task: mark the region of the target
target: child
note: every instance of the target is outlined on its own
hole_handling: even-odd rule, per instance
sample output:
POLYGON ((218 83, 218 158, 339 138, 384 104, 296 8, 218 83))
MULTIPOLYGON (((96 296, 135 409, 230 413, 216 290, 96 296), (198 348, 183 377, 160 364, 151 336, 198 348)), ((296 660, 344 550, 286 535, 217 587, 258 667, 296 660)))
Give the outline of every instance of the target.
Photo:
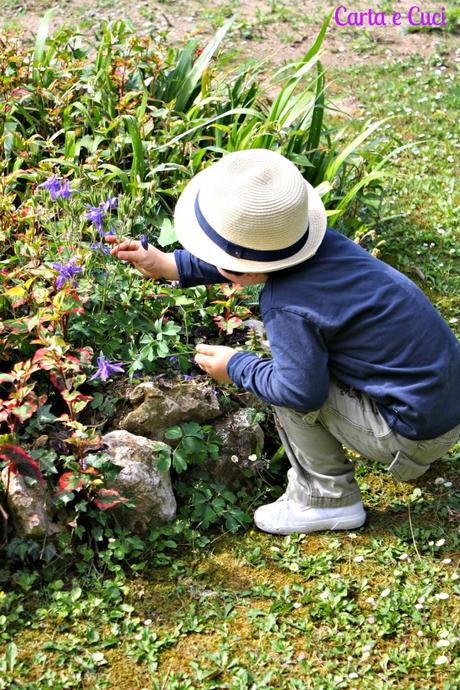
POLYGON ((373 460, 379 460, 396 479, 407 482, 420 476, 460 438, 460 343, 426 297, 408 278, 374 257, 345 236, 326 228, 326 212, 319 196, 289 160, 263 148, 230 153, 195 176, 180 195, 175 212, 176 235, 185 249, 166 254, 151 246, 145 251, 137 240, 109 241, 115 244, 110 253, 135 265, 146 276, 180 281, 182 287, 228 281, 245 285, 264 283, 259 304, 273 354, 270 359, 220 346, 197 345, 196 364, 219 382, 233 382, 274 406, 278 430, 291 464, 286 492, 275 502, 258 508, 253 519, 260 529, 275 534, 358 528, 366 519, 352 464, 343 453, 343 445, 373 460))

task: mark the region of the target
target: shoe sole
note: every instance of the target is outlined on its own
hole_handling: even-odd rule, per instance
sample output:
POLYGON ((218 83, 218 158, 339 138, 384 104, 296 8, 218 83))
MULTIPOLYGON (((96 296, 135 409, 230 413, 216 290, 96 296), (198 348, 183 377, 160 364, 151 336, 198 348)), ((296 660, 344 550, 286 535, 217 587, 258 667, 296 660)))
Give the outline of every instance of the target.
POLYGON ((358 518, 354 516, 339 518, 332 522, 331 520, 318 520, 313 523, 309 522, 308 526, 299 525, 296 527, 284 527, 269 526, 260 521, 255 521, 256 526, 262 531, 273 534, 286 535, 294 533, 310 533, 318 531, 332 531, 356 529, 362 527, 366 521, 366 513, 358 518))

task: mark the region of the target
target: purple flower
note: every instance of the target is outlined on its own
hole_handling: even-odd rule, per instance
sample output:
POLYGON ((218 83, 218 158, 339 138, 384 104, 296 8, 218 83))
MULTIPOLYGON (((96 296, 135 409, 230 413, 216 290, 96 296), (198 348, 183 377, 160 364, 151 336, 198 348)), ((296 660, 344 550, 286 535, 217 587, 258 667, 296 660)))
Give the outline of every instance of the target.
POLYGON ((60 187, 56 194, 57 197, 68 198, 70 197, 73 191, 70 187, 70 183, 66 178, 64 181, 60 183, 60 187))
POLYGON ((100 232, 102 231, 103 218, 105 214, 103 209, 101 205, 97 207, 88 206, 88 210, 86 215, 88 220, 89 220, 95 224, 97 230, 100 232))
POLYGON ((105 212, 115 209, 118 205, 118 197, 114 197, 112 198, 108 197, 106 201, 101 203, 101 206, 105 212))
POLYGON ((93 243, 89 245, 89 249, 94 250, 99 250, 103 252, 105 254, 109 254, 111 250, 110 245, 104 244, 102 242, 98 243, 93 243))
POLYGON ((118 363, 111 363, 108 358, 103 355, 97 358, 97 363, 98 367, 96 373, 88 380, 91 381, 97 378, 101 378, 101 380, 105 382, 112 374, 117 373, 124 373, 123 367, 118 363))
POLYGON ((42 187, 48 190, 50 194, 52 201, 59 197, 65 198, 69 198, 74 191, 70 187, 69 179, 65 179, 62 181, 59 180, 56 175, 54 175, 44 182, 37 186, 42 187))
POLYGON ((139 239, 140 239, 141 246, 142 246, 144 250, 148 250, 148 241, 145 234, 141 234, 139 239))
POLYGON ((105 233, 102 229, 98 229, 98 233, 99 233, 101 237, 105 237, 111 235, 115 235, 115 231, 112 229, 106 232, 105 233))
POLYGON ((73 285, 76 286, 77 282, 74 277, 77 274, 82 272, 82 268, 74 265, 77 257, 74 257, 65 264, 59 263, 57 262, 52 264, 52 268, 58 271, 59 275, 56 281, 56 285, 57 289, 61 289, 69 280, 73 281, 73 285))
POLYGON ((38 185, 39 188, 43 187, 44 189, 48 190, 53 201, 57 198, 61 189, 61 184, 58 179, 56 175, 52 175, 52 176, 42 183, 38 185))

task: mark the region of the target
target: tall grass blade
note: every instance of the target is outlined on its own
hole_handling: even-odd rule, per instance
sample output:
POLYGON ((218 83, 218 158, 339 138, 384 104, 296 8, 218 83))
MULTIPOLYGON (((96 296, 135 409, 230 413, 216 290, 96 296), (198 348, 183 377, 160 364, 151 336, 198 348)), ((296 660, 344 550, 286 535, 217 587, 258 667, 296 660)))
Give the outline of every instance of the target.
POLYGON ((45 51, 45 47, 51 21, 56 11, 53 7, 45 13, 41 22, 38 28, 34 49, 32 63, 32 79, 36 84, 39 80, 40 73, 39 68, 44 65, 45 51))
POLYGON ((132 173, 142 181, 145 176, 145 169, 144 150, 138 123, 134 117, 126 114, 123 118, 127 126, 133 150, 132 173))

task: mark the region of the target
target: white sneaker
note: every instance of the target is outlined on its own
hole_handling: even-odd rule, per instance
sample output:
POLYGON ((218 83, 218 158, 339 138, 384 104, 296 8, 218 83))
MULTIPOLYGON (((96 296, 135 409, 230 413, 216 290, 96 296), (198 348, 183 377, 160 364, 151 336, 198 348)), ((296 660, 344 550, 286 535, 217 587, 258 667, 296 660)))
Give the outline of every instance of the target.
POLYGON ((321 508, 304 506, 283 495, 274 502, 260 507, 254 512, 254 520, 257 527, 262 530, 274 534, 286 535, 294 532, 305 533, 324 530, 343 530, 361 527, 367 518, 361 501, 352 505, 333 508, 321 508))

